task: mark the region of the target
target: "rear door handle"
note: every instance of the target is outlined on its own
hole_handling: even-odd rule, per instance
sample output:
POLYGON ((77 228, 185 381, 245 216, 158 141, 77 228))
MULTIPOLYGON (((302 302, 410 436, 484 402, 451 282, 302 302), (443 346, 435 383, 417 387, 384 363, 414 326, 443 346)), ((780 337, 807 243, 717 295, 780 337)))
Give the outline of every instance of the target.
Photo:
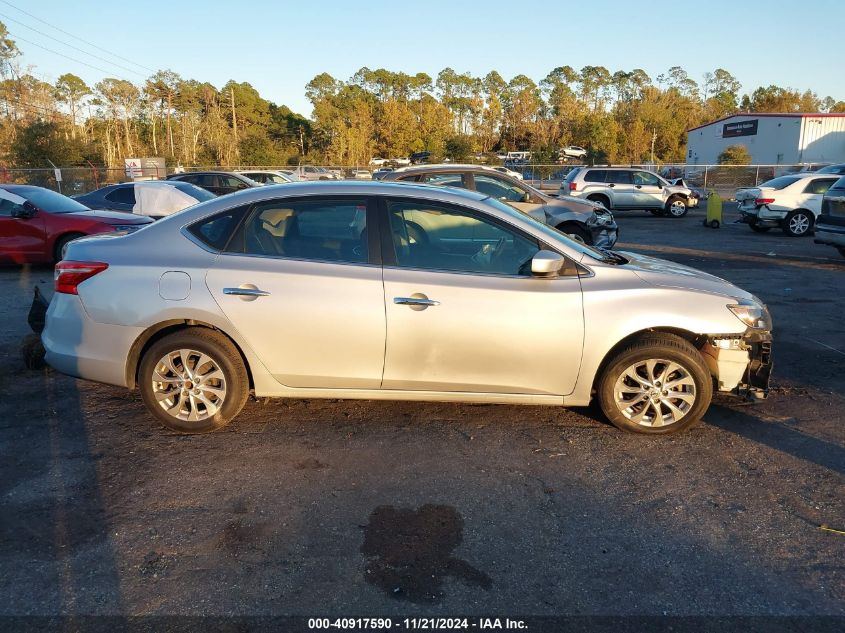
POLYGON ((408 305, 413 307, 417 306, 424 307, 436 306, 441 305, 439 301, 429 299, 426 297, 415 297, 394 297, 394 304, 401 305, 408 305))
POLYGON ((238 296, 241 300, 248 301, 253 301, 259 297, 270 296, 269 292, 261 290, 251 284, 244 284, 240 287, 233 287, 223 288, 224 295, 238 296))

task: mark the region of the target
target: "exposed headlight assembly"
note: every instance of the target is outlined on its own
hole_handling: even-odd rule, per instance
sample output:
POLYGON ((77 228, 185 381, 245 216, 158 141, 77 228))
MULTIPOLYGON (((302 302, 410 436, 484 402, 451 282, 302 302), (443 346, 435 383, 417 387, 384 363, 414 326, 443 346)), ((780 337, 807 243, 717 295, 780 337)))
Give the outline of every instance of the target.
POLYGON ((727 304, 727 308, 741 321, 751 329, 768 330, 772 330, 772 322, 771 317, 766 307, 759 303, 745 300, 741 300, 738 304, 727 304))

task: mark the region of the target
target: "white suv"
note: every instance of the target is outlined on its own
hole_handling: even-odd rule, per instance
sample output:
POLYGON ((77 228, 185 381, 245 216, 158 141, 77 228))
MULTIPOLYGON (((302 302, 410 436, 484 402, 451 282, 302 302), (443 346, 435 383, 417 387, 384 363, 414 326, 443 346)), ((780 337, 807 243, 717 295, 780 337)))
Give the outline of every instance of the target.
POLYGON ((683 217, 690 207, 696 206, 692 190, 684 186, 673 185, 653 172, 641 169, 612 167, 578 167, 569 172, 560 187, 560 194, 583 198, 599 203, 611 210, 648 210, 657 215, 666 215, 677 218, 683 217))

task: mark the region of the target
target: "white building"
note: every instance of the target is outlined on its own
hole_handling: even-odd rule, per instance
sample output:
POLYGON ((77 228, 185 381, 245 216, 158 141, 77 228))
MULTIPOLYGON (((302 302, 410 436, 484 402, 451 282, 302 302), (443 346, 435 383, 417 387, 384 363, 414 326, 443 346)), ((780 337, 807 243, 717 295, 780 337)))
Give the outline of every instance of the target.
POLYGON ((696 164, 717 164, 719 154, 730 145, 742 144, 750 151, 752 164, 791 165, 803 163, 845 163, 845 113, 744 113, 726 117, 698 127, 688 130, 687 163, 696 164))

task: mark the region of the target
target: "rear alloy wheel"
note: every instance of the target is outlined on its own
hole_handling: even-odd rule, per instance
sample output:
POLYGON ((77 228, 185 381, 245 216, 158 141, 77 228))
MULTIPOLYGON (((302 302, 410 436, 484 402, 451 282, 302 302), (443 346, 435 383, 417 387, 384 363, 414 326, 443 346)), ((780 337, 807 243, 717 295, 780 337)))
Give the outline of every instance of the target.
POLYGON ((687 202, 681 196, 675 196, 667 201, 665 210, 669 217, 678 218, 685 216, 687 214, 688 208, 687 202))
POLYGON ((668 334, 653 334, 634 341, 619 353, 610 363, 601 377, 598 388, 599 403, 604 413, 613 424, 622 430, 647 434, 665 434, 689 428, 699 421, 712 400, 712 378, 698 350, 682 338, 668 334))
POLYGON ((752 231, 759 233, 764 233, 769 231, 771 227, 763 226, 759 225, 756 220, 749 221, 749 226, 752 231))
POLYGON ((142 398, 150 411, 168 428, 183 433, 198 433, 216 430, 228 424, 242 409, 248 396, 249 383, 246 369, 239 353, 227 337, 216 331, 205 328, 192 328, 165 336, 150 347, 141 360, 138 379, 142 398))
POLYGON ((813 217, 811 213, 804 210, 798 209, 790 212, 783 221, 782 229, 785 234, 792 237, 801 237, 810 234, 813 226, 813 217))

